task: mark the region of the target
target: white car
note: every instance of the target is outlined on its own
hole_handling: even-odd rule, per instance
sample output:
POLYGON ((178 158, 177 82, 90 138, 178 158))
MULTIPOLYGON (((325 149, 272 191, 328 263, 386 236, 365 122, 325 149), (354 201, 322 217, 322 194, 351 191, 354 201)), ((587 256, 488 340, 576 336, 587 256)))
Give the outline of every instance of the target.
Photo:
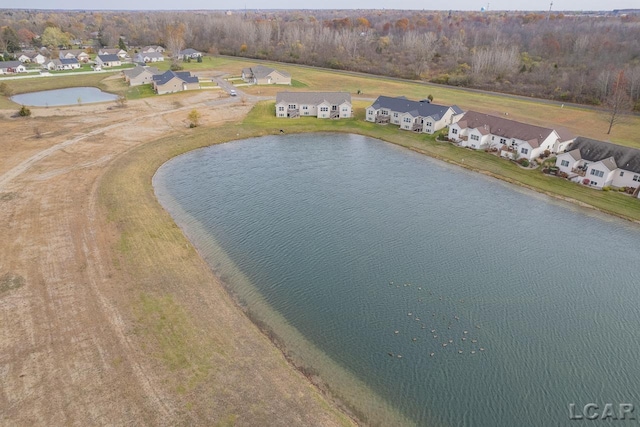
POLYGON ((230 89, 230 96, 237 96, 237 95, 236 91, 232 89, 231 91, 230 89))

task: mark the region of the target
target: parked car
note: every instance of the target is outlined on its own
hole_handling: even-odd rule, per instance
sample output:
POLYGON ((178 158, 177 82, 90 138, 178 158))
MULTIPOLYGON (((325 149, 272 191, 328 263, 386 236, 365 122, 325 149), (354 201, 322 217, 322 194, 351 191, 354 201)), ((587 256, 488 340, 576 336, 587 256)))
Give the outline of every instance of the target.
POLYGON ((230 91, 230 96, 237 96, 237 94, 235 90, 233 89, 231 90, 230 91))

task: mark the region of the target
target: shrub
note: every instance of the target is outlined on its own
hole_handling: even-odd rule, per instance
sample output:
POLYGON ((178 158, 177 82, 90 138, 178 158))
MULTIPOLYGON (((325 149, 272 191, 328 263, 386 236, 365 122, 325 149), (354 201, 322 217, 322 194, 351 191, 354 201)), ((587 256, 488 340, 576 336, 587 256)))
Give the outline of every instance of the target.
POLYGON ((32 114, 31 113, 30 109, 23 105, 19 111, 18 114, 22 117, 28 117, 32 114))
POLYGON ((180 64, 176 63, 175 63, 170 66, 171 71, 178 71, 183 70, 183 68, 180 64))
POLYGON ((605 186, 601 189, 604 191, 611 191, 611 187, 609 186, 605 186))
POLYGON ((519 160, 518 159, 518 163, 524 167, 528 167, 530 163, 527 159, 523 158, 519 160))
POLYGON ((560 171, 557 175, 562 178, 568 178, 568 174, 566 172, 560 171))

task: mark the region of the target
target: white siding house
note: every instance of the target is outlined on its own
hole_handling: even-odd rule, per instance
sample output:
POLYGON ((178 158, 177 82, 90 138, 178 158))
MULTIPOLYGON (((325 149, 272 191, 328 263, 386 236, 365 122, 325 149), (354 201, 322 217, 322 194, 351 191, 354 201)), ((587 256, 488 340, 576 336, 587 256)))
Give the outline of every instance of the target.
POLYGON ((278 92, 276 99, 276 117, 287 117, 291 118, 303 116, 311 116, 319 118, 348 118, 352 116, 351 94, 344 92, 278 92))
POLYGON ((547 150, 552 153, 556 151, 557 147, 566 145, 573 138, 569 136, 562 136, 556 131, 552 129, 536 126, 468 110, 458 121, 449 127, 448 138, 461 146, 476 149, 494 148, 500 150, 501 156, 512 158, 518 157, 532 160, 538 157, 547 150))
POLYGON ((560 171, 566 173, 570 180, 599 189, 609 186, 618 188, 627 187, 636 188, 640 187, 640 150, 601 141, 594 140, 582 137, 578 137, 569 147, 571 151, 559 154, 556 160, 556 165, 560 171))
POLYGON ((414 101, 410 100, 405 97, 395 97, 379 96, 373 104, 366 109, 365 120, 372 122, 383 124, 389 123, 397 125, 402 129, 417 132, 422 132, 431 134, 455 122, 461 117, 462 111, 458 106, 443 106, 431 103, 427 100, 419 101, 414 101))

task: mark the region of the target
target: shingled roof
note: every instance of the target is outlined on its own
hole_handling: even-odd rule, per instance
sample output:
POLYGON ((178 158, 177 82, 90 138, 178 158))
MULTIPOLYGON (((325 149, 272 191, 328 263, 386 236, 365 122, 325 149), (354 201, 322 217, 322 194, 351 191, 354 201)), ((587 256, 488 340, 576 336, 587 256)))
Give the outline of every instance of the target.
POLYGON ((98 55, 98 59, 99 57, 102 62, 114 62, 119 61, 122 59, 121 58, 114 54, 107 54, 105 55, 98 55))
POLYGON ((148 72, 154 75, 158 75, 162 73, 155 67, 139 66, 139 65, 135 67, 130 69, 123 70, 123 74, 124 74, 131 79, 135 78, 142 74, 144 72, 148 72))
POLYGON ((382 108, 388 109, 391 111, 410 114, 414 117, 431 117, 436 121, 442 118, 451 107, 456 114, 463 113, 459 107, 455 106, 448 107, 435 104, 425 101, 416 101, 410 100, 403 96, 401 97, 397 97, 379 96, 372 105, 375 110, 382 108))
POLYGON ((278 92, 276 98, 276 104, 282 102, 286 103, 291 102, 302 104, 319 104, 325 101, 333 105, 338 105, 346 102, 351 103, 351 95, 347 92, 278 92))
MULTIPOLYGON (((578 151, 582 159, 587 161, 594 162, 603 161, 607 159, 613 158, 617 167, 631 172, 640 173, 640 150, 633 148, 614 144, 582 137, 577 137, 574 142, 570 145, 572 156, 575 151, 578 151)), ((608 168, 612 164, 607 164, 608 168)))
POLYGON ((536 148, 554 131, 553 129, 532 125, 494 116, 472 111, 467 111, 461 119, 457 123, 460 128, 483 129, 494 135, 510 139, 513 138, 526 141, 530 144, 532 148, 536 148))
POLYGON ((275 71, 282 75, 286 77, 292 77, 289 73, 272 68, 261 65, 257 65, 249 68, 246 68, 242 70, 245 75, 251 75, 256 78, 265 78, 270 74, 275 71))
POLYGON ((175 77, 180 79, 187 83, 198 83, 199 81, 198 76, 191 76, 190 72, 176 72, 169 70, 162 74, 153 76, 153 81, 159 85, 163 85, 165 84, 175 77))

